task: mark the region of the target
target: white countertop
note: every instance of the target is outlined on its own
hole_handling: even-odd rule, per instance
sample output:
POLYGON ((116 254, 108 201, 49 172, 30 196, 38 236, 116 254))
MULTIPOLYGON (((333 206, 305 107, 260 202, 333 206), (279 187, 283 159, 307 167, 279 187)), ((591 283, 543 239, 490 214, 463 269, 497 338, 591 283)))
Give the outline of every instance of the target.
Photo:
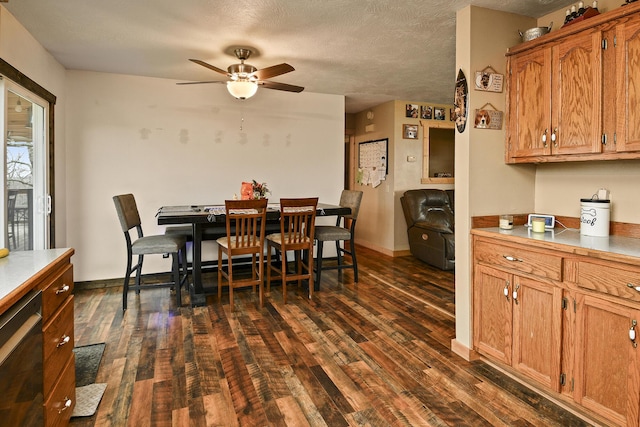
POLYGON ((581 235, 579 229, 569 229, 558 228, 540 233, 535 233, 525 226, 514 226, 513 230, 503 230, 497 227, 476 229, 479 233, 486 234, 498 234, 502 236, 511 236, 523 239, 530 239, 534 243, 533 241, 544 243, 565 245, 576 249, 571 252, 592 255, 598 252, 602 252, 602 254, 612 254, 639 258, 638 262, 640 262, 640 239, 635 238, 618 236, 598 237, 581 235))
POLYGON ((12 252, 6 257, 0 259, 0 301, 6 297, 51 263, 69 250, 68 248, 63 248, 59 249, 55 249, 32 251, 20 251, 12 252))

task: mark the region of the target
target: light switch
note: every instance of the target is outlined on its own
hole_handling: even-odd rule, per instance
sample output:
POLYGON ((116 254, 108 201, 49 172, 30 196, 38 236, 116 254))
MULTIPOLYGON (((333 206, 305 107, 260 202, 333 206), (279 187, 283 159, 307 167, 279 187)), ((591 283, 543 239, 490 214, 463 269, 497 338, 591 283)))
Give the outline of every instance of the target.
POLYGON ((407 156, 407 162, 416 162, 416 156, 412 156, 411 155, 407 156))

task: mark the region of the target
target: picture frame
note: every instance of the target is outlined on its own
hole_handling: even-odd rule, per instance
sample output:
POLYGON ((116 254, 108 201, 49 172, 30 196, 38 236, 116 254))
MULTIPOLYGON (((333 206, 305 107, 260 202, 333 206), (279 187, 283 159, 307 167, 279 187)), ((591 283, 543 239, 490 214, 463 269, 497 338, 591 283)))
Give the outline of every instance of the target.
POLYGON ((419 106, 416 104, 406 104, 406 112, 405 117, 410 118, 419 118, 419 106))
POLYGON ((475 74, 474 85, 474 89, 480 91, 492 92, 496 92, 500 93, 503 91, 503 87, 504 75, 497 73, 497 71, 490 66, 489 66, 481 71, 476 71, 475 74))
POLYGON ((474 128, 479 129, 484 129, 501 130, 503 121, 503 112, 498 110, 490 103, 487 103, 479 109, 475 109, 474 128))
POLYGON ((406 139, 418 139, 418 125, 410 124, 403 124, 403 138, 406 139))
POLYGON ((439 107, 434 107, 433 110, 434 120, 440 120, 444 121, 445 119, 445 108, 439 107))
POLYGON ((423 106, 425 105, 421 106, 420 107, 420 118, 423 119, 432 119, 433 115, 433 107, 429 106, 423 106))

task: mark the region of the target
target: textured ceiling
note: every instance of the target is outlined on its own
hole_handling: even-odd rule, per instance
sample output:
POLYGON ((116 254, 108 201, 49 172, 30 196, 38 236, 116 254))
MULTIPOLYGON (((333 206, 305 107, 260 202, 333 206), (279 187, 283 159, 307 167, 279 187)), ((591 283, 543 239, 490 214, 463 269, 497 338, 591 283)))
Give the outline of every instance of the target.
POLYGON ((258 52, 247 62, 259 68, 287 62, 297 70, 271 80, 302 86, 309 92, 345 95, 345 112, 354 113, 392 99, 452 103, 455 74, 455 13, 469 4, 528 16, 537 17, 574 3, 570 0, 247 0, 54 0, 10 0, 3 4, 65 68, 166 78, 187 81, 224 79, 224 77, 188 61, 189 57, 200 59, 223 69, 237 61, 230 49, 239 46, 249 46, 258 52))

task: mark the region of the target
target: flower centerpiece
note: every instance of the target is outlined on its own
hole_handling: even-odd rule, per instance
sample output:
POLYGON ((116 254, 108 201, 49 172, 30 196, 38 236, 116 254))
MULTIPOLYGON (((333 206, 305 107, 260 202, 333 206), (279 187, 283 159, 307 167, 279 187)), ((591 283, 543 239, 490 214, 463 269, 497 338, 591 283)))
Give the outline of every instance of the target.
POLYGON ((255 180, 252 180, 253 199, 261 199, 266 198, 267 194, 271 194, 270 190, 268 188, 266 183, 259 183, 255 180))

